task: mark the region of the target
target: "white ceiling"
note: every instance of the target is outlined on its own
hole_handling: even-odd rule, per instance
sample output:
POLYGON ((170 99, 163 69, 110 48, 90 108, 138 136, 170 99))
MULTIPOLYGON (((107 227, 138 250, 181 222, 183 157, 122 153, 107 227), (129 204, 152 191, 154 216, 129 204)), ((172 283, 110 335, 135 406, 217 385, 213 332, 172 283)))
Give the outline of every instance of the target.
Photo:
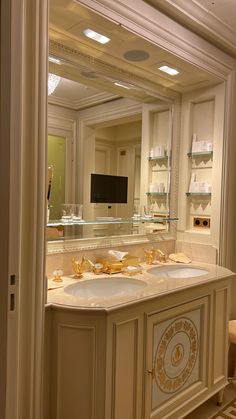
MULTIPOLYGON (((204 71, 135 35, 122 27, 87 9, 72 0, 50 0, 50 21, 49 25, 50 47, 50 54, 62 59, 61 65, 49 63, 49 71, 59 75, 64 78, 55 91, 53 95, 49 97, 50 102, 59 105, 63 105, 73 109, 80 109, 122 96, 130 97, 136 100, 147 103, 156 100, 157 96, 168 94, 173 97, 178 94, 211 85, 218 84, 220 80, 204 71), (108 44, 102 45, 85 37, 82 31, 87 28, 91 28, 98 32, 108 36, 111 40, 108 44), (124 57, 125 53, 134 50, 140 50, 149 54, 148 58, 143 61, 130 61, 124 57), (176 68, 181 72, 174 78, 164 74, 157 68, 164 63, 176 68), (131 83, 136 87, 128 91, 114 86, 114 81, 118 81, 131 83), (71 86, 69 81, 72 80, 71 86), (76 83, 80 83, 79 87, 76 83)), ((205 0, 151 0, 147 1, 156 7, 169 5, 172 11, 180 10, 179 5, 194 3, 202 8, 205 0)), ((223 3, 219 1, 215 0, 215 3, 223 3)), ((226 0, 224 3, 231 3, 226 0)))
POLYGON ((107 102, 105 101, 113 100, 117 97, 120 97, 114 94, 106 92, 102 90, 97 89, 84 84, 82 84, 67 78, 61 77, 60 83, 58 85, 55 91, 49 98, 49 103, 60 106, 63 106, 75 110, 87 108, 97 104, 107 102))
POLYGON ((236 57, 236 0, 143 0, 151 5, 161 11, 167 14, 183 25, 189 28, 218 47, 232 56, 236 57))

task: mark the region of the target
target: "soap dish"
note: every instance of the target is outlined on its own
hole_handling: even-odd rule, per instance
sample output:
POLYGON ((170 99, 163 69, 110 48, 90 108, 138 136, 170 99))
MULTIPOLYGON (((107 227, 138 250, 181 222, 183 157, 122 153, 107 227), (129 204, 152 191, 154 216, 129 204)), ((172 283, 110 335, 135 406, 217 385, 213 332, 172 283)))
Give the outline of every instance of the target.
POLYGON ((143 273, 142 272, 142 268, 139 266, 126 266, 122 271, 123 274, 131 276, 134 275, 143 273))

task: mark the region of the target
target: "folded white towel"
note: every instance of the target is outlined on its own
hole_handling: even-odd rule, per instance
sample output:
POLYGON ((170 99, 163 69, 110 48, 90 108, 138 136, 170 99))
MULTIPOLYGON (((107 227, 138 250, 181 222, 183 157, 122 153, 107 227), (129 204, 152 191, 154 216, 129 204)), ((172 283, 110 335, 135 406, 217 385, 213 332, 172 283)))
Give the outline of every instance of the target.
POLYGON ((109 250, 108 253, 116 259, 118 260, 122 260, 128 253, 129 252, 123 252, 115 250, 109 250))

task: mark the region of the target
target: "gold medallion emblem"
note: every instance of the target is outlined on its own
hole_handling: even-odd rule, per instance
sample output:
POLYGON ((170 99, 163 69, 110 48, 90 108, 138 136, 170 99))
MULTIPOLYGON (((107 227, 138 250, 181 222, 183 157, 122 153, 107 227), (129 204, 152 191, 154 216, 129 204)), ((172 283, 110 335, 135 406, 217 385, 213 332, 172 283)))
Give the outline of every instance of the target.
POLYGON ((154 378, 158 387, 165 393, 173 393, 177 391, 181 388, 191 375, 193 369, 198 355, 199 345, 198 340, 198 333, 195 324, 190 318, 184 317, 177 319, 168 325, 168 327, 164 330, 156 350, 154 368, 154 378))

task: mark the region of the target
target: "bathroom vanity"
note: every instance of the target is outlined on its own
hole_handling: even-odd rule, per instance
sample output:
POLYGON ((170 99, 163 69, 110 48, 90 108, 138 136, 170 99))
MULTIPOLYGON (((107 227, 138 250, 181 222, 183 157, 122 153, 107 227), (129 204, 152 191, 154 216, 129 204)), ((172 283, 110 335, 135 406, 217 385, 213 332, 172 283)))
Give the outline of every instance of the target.
POLYGON ((142 274, 130 277, 121 274, 96 276, 87 272, 81 282, 70 277, 64 278, 63 287, 48 291, 48 303, 46 309, 46 343, 47 381, 45 403, 48 407, 48 418, 119 419, 182 418, 205 400, 222 390, 227 383, 227 330, 230 284, 233 274, 227 269, 218 266, 197 263, 197 265, 164 265, 154 268, 144 264, 142 274))
MULTIPOLYGON (((124 26, 119 14, 103 19, 109 9, 108 4, 97 16, 94 2, 84 1, 75 2, 64 0, 67 7, 61 8, 55 0, 50 3, 51 14, 49 51, 51 56, 60 58, 60 65, 50 62, 50 70, 93 87, 93 76, 95 87, 106 85, 116 96, 84 107, 84 101, 68 106, 68 101, 49 99, 48 116, 48 131, 51 136, 60 135, 60 144, 64 146, 63 160, 67 164, 60 178, 65 178, 64 196, 58 204, 70 203, 83 205, 83 220, 75 222, 74 212, 69 209, 67 222, 63 224, 59 209, 56 215, 56 202, 49 202, 53 207, 48 225, 47 262, 47 276, 52 275, 54 269, 61 269, 65 273, 71 272, 71 259, 85 256, 94 260, 108 249, 118 248, 135 255, 142 260, 146 249, 158 247, 166 254, 182 251, 192 259, 225 265, 226 256, 224 252, 228 225, 224 214, 228 215, 226 179, 218 173, 226 173, 224 152, 226 148, 224 127, 226 87, 225 76, 216 77, 209 65, 204 68, 185 62, 175 85, 173 77, 168 82, 170 87, 160 88, 159 68, 155 68, 158 56, 165 61, 165 47, 160 48, 149 40, 153 10, 148 15, 148 31, 136 37, 140 30, 140 19, 135 10, 132 17, 137 24, 136 28, 129 26, 130 14, 124 26), (110 198, 99 202, 92 198, 92 174, 126 176, 129 184, 126 206, 120 203, 111 204, 110 198), (78 22, 71 41, 75 15, 74 9, 83 25, 87 16, 102 28, 108 27, 114 44, 116 38, 120 47, 113 48, 118 54, 111 63, 111 50, 107 50, 107 58, 104 45, 99 56, 91 41, 86 41, 78 22), (148 51, 149 60, 142 62, 136 75, 139 64, 123 60, 130 39, 130 49, 135 45, 148 51), (113 80, 131 81, 134 89, 113 91, 114 86, 113 80), (180 82, 185 73, 189 75, 185 83, 180 82)), ((45 419, 141 419, 182 418, 205 400, 220 392, 227 384, 227 328, 229 305, 229 290, 232 273, 221 267, 197 263, 197 271, 168 272, 160 266, 155 273, 145 266, 144 273, 129 278, 120 274, 93 277, 90 273, 84 275, 84 280, 74 285, 71 277, 63 277, 65 287, 49 291, 46 308, 46 336, 45 419)), ((60 166, 60 162, 49 160, 49 165, 60 166)), ((133 10, 125 4, 125 14, 133 10)), ((169 52, 166 56, 167 63, 171 58, 169 52)), ((158 29, 153 17, 153 28, 158 29)), ((55 170, 54 187, 57 183, 55 170)), ((55 151, 52 158, 60 154, 55 151)))

